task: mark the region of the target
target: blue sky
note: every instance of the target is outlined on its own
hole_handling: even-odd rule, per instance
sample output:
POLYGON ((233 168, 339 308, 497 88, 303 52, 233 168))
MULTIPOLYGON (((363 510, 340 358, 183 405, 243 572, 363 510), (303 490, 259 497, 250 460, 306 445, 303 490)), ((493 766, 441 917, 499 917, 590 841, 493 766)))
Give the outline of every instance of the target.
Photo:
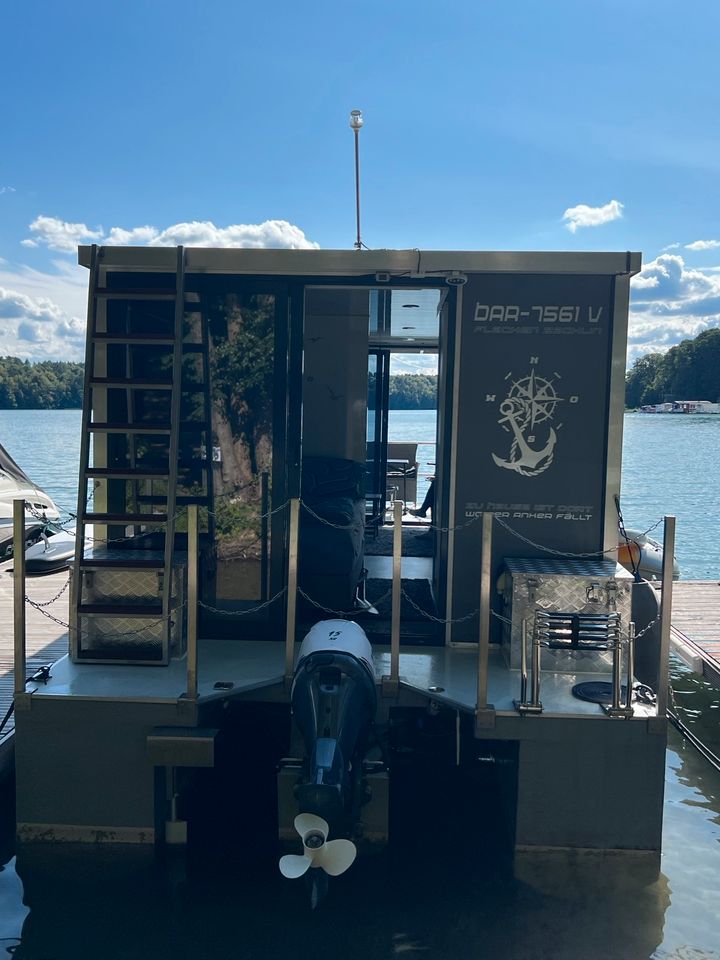
POLYGON ((34 359, 81 359, 87 274, 76 265, 77 242, 116 242, 351 247, 355 238, 353 144, 347 113, 356 106, 365 114, 361 143, 363 239, 368 246, 435 249, 641 250, 646 267, 633 286, 629 357, 668 346, 720 322, 720 222, 718 215, 720 160, 720 4, 706 0, 681 5, 663 0, 493 0, 310 2, 219 0, 125 0, 120 4, 36 2, 3 5, 0 73, 0 353, 34 359))

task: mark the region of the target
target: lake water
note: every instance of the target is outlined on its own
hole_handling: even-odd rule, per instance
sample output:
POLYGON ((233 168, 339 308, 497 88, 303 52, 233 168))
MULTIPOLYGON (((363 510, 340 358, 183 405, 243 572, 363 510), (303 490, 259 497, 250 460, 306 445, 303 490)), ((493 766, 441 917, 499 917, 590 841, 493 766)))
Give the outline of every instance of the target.
MULTIPOLYGON (((720 579, 720 483, 717 478, 720 461, 720 416, 671 416, 630 413, 625 416, 622 487, 621 500, 626 526, 645 531, 668 513, 677 516, 676 551, 685 579, 720 579)), ((0 441, 33 481, 53 497, 61 508, 74 512, 77 506, 77 486, 81 415, 79 410, 46 411, 36 410, 0 411, 0 441)), ((389 440, 418 441, 418 460, 420 464, 419 499, 424 494, 435 463, 435 411, 391 411, 389 422, 389 440)), ((653 534, 662 540, 662 530, 660 526, 653 534)))
MULTIPOLYGON (((309 913, 301 890, 277 876, 274 863, 248 865, 234 856, 199 865, 156 862, 146 851, 93 848, 27 849, 14 861, 9 800, 4 796, 0 842, 0 953, 22 960, 230 958, 389 958, 466 960, 720 960, 720 774, 671 728, 667 762, 662 875, 652 883, 608 866, 589 872, 548 869, 532 879, 514 880, 503 863, 462 860, 453 870, 428 837, 418 837, 417 850, 400 863, 386 858, 359 863, 335 885, 324 909, 309 913)), ((720 577, 720 486, 716 477, 720 451, 720 417, 668 417, 626 414, 622 502, 627 526, 646 530, 666 512, 678 516, 676 553, 685 579, 720 577)), ((0 411, 0 441, 28 474, 65 509, 76 510, 80 411, 0 411)), ((674 660, 673 687, 685 720, 719 752, 720 693, 674 660)), ((390 439, 434 441, 433 413, 394 410, 390 423, 390 439)), ((435 458, 432 444, 419 447, 420 473, 431 474, 435 458)))

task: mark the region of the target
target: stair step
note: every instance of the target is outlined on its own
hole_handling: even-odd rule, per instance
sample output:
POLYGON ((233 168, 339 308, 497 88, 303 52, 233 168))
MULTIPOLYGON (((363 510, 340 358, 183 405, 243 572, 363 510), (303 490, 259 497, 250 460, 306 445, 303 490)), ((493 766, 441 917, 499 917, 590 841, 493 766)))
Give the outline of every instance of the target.
MULTIPOLYGON (((177 495, 175 501, 177 506, 185 506, 193 504, 206 505, 210 502, 208 495, 181 496, 177 495)), ((137 498, 138 502, 146 504, 166 504, 167 497, 155 495, 142 495, 137 498)))
POLYGON ((95 297, 105 299, 128 300, 130 299, 175 301, 176 297, 176 293, 175 289, 170 290, 157 288, 153 289, 135 288, 119 288, 95 287, 95 297))
POLYGON ((149 467, 112 467, 108 468, 88 468, 86 471, 86 476, 96 478, 131 479, 165 479, 169 478, 169 471, 168 467, 151 468, 149 467))
POLYGON ((133 378, 114 378, 92 377, 89 382, 91 386, 98 386, 110 388, 149 389, 168 390, 172 390, 173 384, 171 380, 145 380, 133 378))
POLYGON ((175 342, 173 335, 161 334, 143 333, 133 334, 114 334, 98 333, 93 336, 93 342, 99 343, 144 344, 164 345, 173 346, 175 342))
POLYGON ((79 605, 78 614, 88 616, 107 616, 124 618, 133 617, 145 618, 152 617, 162 618, 162 602, 156 603, 92 603, 79 605))
POLYGON ((164 571, 164 562, 151 558, 146 559, 129 559, 107 558, 102 559, 98 558, 92 559, 80 558, 80 570, 109 569, 130 571, 134 570, 153 571, 164 571))
POLYGON ((210 422, 202 421, 188 420, 186 421, 180 421, 179 427, 181 432, 204 432, 212 429, 210 422))
POLYGON ((171 431, 169 422, 147 423, 119 423, 93 422, 88 425, 89 431, 108 433, 139 434, 152 434, 169 435, 171 431))
POLYGON ((114 524, 127 525, 131 524, 138 525, 163 525, 167 523, 167 514, 154 513, 150 514, 145 513, 125 514, 95 513, 86 513, 83 518, 84 523, 114 524))

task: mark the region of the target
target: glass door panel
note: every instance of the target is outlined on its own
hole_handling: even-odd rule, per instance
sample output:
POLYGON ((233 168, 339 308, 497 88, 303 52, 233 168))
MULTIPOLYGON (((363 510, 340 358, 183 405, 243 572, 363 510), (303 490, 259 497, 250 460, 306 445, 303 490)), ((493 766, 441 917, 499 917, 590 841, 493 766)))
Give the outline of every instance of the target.
POLYGON ((258 292, 252 288, 236 288, 212 291, 204 297, 210 391, 210 423, 212 468, 212 511, 214 527, 203 573, 204 635, 266 636, 269 624, 280 620, 286 606, 281 592, 285 582, 284 544, 288 511, 281 508, 287 499, 286 465, 288 300, 286 291, 258 292), (267 608, 260 606, 273 597, 279 598, 267 608))

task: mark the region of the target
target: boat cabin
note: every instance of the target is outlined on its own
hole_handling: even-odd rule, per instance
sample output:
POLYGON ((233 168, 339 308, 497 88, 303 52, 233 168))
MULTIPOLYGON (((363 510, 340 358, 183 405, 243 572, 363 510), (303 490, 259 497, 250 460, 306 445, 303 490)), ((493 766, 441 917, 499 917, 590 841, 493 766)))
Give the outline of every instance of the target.
MULTIPOLYGON (((370 645, 371 666, 379 700, 373 723, 385 747, 363 753, 366 803, 351 801, 344 835, 386 840, 393 793, 392 753, 413 754, 414 735, 397 747, 400 729, 433 727, 448 748, 438 766, 494 765, 499 800, 516 856, 543 850, 640 850, 656 861, 660 850, 665 735, 656 704, 634 702, 622 683, 642 658, 660 690, 664 666, 659 649, 632 651, 637 608, 633 578, 616 564, 629 282, 640 269, 640 254, 280 250, 80 247, 79 262, 89 270, 89 298, 77 533, 79 545, 71 585, 69 653, 45 688, 26 695, 33 709, 18 713, 18 835, 83 839, 168 840, 183 838, 183 783, 204 767, 217 767, 228 717, 243 716, 235 729, 241 754, 251 728, 273 763, 294 754, 307 770, 293 698, 303 638, 326 623, 359 625, 370 645), (393 420, 395 373, 426 374, 435 399, 419 434, 393 420), (577 683, 602 680, 613 691, 607 709, 572 694, 577 683), (604 800, 596 817, 585 811, 600 795, 604 800), (416 517, 429 490, 433 505, 416 517), (111 779, 98 784, 97 762, 111 779)), ((307 786, 299 767, 285 764, 277 780, 279 833, 291 838, 294 815, 323 808, 316 796, 301 809, 307 786)), ((308 657, 335 648, 332 629, 308 657)), ((326 674, 318 697, 341 681, 326 674)))

